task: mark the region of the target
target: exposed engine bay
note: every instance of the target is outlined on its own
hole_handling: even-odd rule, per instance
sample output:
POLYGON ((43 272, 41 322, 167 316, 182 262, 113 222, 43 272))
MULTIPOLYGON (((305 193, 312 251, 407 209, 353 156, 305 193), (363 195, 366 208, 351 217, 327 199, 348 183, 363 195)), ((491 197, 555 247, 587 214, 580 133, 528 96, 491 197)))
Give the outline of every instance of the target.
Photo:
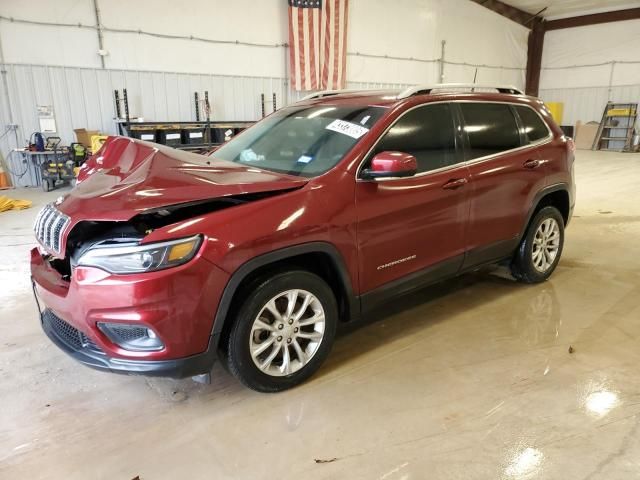
POLYGON ((65 258, 61 259, 50 256, 45 257, 51 266, 62 275, 64 280, 69 281, 80 257, 88 250, 95 247, 138 245, 145 236, 157 229, 202 215, 281 194, 292 189, 283 190, 245 194, 220 198, 183 203, 149 210, 139 214, 126 221, 82 221, 75 225, 67 237, 66 252, 65 258))

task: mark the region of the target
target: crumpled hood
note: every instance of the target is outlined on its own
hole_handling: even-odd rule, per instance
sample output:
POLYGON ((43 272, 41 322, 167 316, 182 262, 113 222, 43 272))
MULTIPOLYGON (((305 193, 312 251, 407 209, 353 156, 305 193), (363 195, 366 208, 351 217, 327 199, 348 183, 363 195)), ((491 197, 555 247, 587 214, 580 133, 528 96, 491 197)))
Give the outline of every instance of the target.
POLYGON ((147 210, 176 204, 246 194, 299 188, 307 183, 308 179, 258 169, 124 137, 110 137, 100 151, 86 162, 78 176, 78 184, 56 208, 70 217, 73 224, 83 220, 100 220, 125 221, 147 210))

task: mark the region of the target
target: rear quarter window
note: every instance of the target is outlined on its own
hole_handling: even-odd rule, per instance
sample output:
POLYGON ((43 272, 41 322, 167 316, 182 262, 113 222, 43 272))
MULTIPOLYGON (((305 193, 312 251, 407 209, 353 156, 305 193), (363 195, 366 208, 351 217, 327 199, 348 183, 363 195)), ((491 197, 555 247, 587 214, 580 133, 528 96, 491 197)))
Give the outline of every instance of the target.
POLYGON ((516 106, 516 109, 520 118, 524 131, 530 144, 545 138, 549 135, 549 133, 547 126, 536 112, 531 108, 523 106, 516 106))

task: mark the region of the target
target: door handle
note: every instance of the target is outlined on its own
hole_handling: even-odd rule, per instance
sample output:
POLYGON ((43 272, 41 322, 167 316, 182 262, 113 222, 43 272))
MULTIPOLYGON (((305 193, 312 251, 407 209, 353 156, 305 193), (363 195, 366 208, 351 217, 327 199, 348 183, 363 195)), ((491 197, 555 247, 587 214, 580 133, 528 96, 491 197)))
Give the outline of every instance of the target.
POLYGON ((462 187, 468 183, 468 180, 465 178, 461 178, 457 179, 452 179, 445 183, 442 187, 444 189, 456 189, 462 187))
POLYGON ((539 167, 542 163, 540 160, 536 159, 531 159, 524 162, 523 167, 529 169, 534 169, 539 167))

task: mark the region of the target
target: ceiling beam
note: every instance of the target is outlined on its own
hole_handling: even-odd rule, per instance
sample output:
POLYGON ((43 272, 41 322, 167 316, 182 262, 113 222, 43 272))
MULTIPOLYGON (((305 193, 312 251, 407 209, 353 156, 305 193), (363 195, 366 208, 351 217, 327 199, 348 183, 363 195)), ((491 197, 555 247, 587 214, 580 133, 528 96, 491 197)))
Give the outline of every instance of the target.
POLYGON ((519 24, 532 29, 532 22, 536 15, 532 14, 509 5, 498 0, 471 0, 474 2, 519 24))
POLYGON ((630 9, 622 10, 586 15, 547 21, 546 24, 546 31, 584 26, 621 21, 627 20, 640 19, 640 8, 634 8, 630 9))

